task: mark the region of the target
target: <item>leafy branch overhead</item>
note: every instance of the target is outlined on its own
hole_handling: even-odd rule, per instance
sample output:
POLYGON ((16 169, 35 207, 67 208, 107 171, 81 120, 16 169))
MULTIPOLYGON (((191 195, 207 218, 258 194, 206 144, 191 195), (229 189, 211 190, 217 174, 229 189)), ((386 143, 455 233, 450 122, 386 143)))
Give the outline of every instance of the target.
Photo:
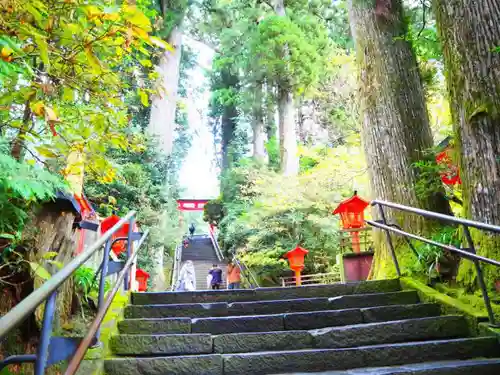
POLYGON ((141 140, 132 134, 129 123, 131 112, 128 105, 137 96, 143 105, 149 105, 149 97, 153 92, 151 82, 156 77, 151 60, 157 53, 172 47, 152 34, 151 20, 142 12, 141 4, 147 9, 149 3, 139 2, 137 7, 126 2, 120 5, 110 1, 5 0, 5 10, 0 13, 0 28, 5 32, 0 39, 0 48, 2 55, 0 62, 0 123, 4 132, 17 135, 18 143, 28 147, 37 144, 34 150, 44 159, 55 159, 62 164, 75 145, 83 149, 88 163, 96 173, 106 176, 111 166, 104 157, 106 148, 138 148, 141 140))

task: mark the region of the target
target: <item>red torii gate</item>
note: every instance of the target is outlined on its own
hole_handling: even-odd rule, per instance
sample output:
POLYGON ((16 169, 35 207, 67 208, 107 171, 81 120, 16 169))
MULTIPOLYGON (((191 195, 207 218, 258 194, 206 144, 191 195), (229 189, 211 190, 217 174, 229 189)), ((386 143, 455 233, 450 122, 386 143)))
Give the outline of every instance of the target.
POLYGON ((177 200, 178 206, 178 210, 181 211, 203 211, 204 207, 207 202, 209 202, 209 199, 179 199, 177 200))

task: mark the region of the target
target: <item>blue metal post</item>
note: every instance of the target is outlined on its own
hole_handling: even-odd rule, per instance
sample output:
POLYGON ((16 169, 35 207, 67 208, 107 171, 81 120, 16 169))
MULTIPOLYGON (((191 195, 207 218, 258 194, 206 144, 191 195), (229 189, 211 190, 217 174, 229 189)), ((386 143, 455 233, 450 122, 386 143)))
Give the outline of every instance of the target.
MULTIPOLYGON (((129 260, 132 255, 132 246, 133 242, 132 239, 132 235, 134 227, 135 222, 134 217, 132 217, 129 222, 129 228, 127 238, 127 260, 128 258, 129 260)), ((124 280, 124 288, 126 291, 130 289, 130 269, 126 272, 124 280)))
MULTIPOLYGON (((104 303, 105 291, 105 281, 108 267, 110 250, 111 250, 112 240, 111 238, 107 240, 105 245, 102 264, 101 275, 99 286, 98 305, 98 309, 101 309, 104 303)), ((98 341, 100 334, 100 328, 96 334, 96 338, 98 341)))
POLYGON ((44 315, 42 325, 42 330, 39 344, 37 352, 37 359, 35 365, 35 375, 43 375, 45 371, 45 367, 49 351, 50 340, 52 332, 52 323, 55 311, 56 305, 56 292, 53 292, 46 301, 45 306, 44 315))

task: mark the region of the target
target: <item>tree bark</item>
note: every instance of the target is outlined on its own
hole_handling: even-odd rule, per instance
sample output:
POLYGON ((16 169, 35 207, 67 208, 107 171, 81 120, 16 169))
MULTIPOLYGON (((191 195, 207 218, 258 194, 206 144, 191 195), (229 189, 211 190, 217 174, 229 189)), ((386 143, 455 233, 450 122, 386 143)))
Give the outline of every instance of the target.
POLYGON ((265 146, 265 139, 264 122, 262 106, 263 106, 262 99, 262 85, 259 83, 255 89, 255 93, 252 119, 253 123, 252 125, 253 131, 253 157, 257 160, 263 162, 267 162, 267 154, 265 146))
MULTIPOLYGON (((423 159, 423 152, 433 146, 432 136, 429 124, 422 83, 419 74, 416 58, 411 45, 406 39, 407 27, 404 21, 401 0, 392 0, 383 2, 364 0, 349 0, 350 24, 355 41, 359 68, 359 85, 362 122, 362 134, 373 196, 380 199, 440 212, 450 213, 449 205, 442 194, 430 194, 426 197, 416 196, 415 187, 418 177, 412 164, 423 159)), ((370 277, 375 278, 383 278, 393 276, 395 271, 385 240, 379 231, 375 231, 375 256, 370 277)), ((414 215, 394 214, 387 209, 388 220, 399 224, 407 231, 423 233, 427 230, 424 220, 414 215)), ((415 262, 408 248, 401 242, 396 242, 397 256, 402 269, 415 262)))
POLYGON ((279 92, 278 102, 279 120, 280 147, 281 163, 281 170, 284 175, 297 175, 299 170, 299 165, 296 130, 295 125, 295 113, 293 97, 290 91, 286 89, 280 89, 279 92))
MULTIPOLYGON (((297 152, 297 136, 295 126, 295 113, 292 89, 287 82, 281 82, 278 86, 278 101, 279 123, 280 145, 281 167, 281 172, 285 175, 297 175, 299 171, 299 162, 297 152)), ((286 9, 284 4, 284 0, 276 0, 273 5, 276 14, 281 17, 286 17, 286 9)), ((289 54, 288 45, 283 45, 283 55, 285 59, 289 54)))
MULTIPOLYGON (((231 145, 234 139, 237 122, 238 113, 235 100, 232 99, 222 104, 221 125, 221 133, 222 143, 221 147, 222 157, 222 171, 226 170, 230 167, 233 160, 233 156, 231 152, 231 145)), ((220 87, 216 87, 220 90, 222 88, 236 92, 238 87, 238 78, 235 74, 231 72, 229 66, 220 72, 220 87)))
MULTIPOLYGON (((435 0, 434 5, 439 35, 443 48, 447 85, 451 103, 453 123, 459 150, 460 168, 463 190, 464 211, 466 217, 491 224, 500 225, 500 53, 494 49, 500 46, 500 6, 497 0, 480 0, 476 1, 456 0, 435 0)), ((479 254, 494 259, 500 259, 500 239, 498 235, 474 232, 473 236, 479 254)), ((471 262, 463 261, 459 270, 458 280, 472 289, 476 286, 476 275, 471 262)), ((493 287, 495 280, 500 280, 500 269, 487 265, 484 269, 488 286, 493 287)))
POLYGON ((182 34, 180 26, 175 26, 170 35, 168 41, 171 46, 175 49, 174 52, 170 51, 165 51, 161 57, 158 66, 155 68, 159 75, 157 85, 158 95, 154 96, 152 100, 150 119, 148 130, 149 134, 156 138, 162 151, 168 155, 172 152, 173 144, 173 138, 175 126, 175 116, 177 103, 182 45, 182 34))

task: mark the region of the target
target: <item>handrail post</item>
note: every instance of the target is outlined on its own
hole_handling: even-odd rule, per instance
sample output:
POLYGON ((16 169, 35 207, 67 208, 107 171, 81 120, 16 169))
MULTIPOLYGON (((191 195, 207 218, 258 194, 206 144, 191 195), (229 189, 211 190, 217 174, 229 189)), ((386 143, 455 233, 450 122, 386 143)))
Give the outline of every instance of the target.
MULTIPOLYGON (((102 265, 100 282, 99 285, 98 305, 98 309, 102 308, 104 302, 105 292, 105 284, 108 267, 109 259, 109 255, 111 250, 112 242, 111 238, 106 241, 104 251, 102 265)), ((100 336, 100 328, 96 333, 96 339, 97 344, 100 336)))
MULTIPOLYGON (((484 279, 483 273, 480 265, 478 259, 472 259, 475 267, 479 285, 480 286, 485 305, 488 314, 490 325, 495 326, 495 319, 487 289, 484 279)), ((476 255, 476 249, 469 229, 467 225, 463 225, 464 231, 465 236, 468 244, 468 251, 476 255)))
MULTIPOLYGON (((127 238, 127 259, 131 258, 132 252, 132 235, 134 227, 135 222, 134 217, 131 217, 129 223, 129 228, 127 238)), ((126 292, 130 289, 130 285, 131 279, 132 278, 130 270, 128 270, 125 275, 124 282, 124 288, 126 292)))
POLYGON ((56 303, 56 298, 57 292, 53 292, 46 301, 45 305, 40 342, 37 350, 37 354, 35 366, 35 375, 44 375, 46 363, 49 351, 50 340, 52 332, 52 324, 55 311, 56 303))
MULTIPOLYGON (((391 236, 389 230, 385 230, 388 245, 389 245, 390 252, 396 269, 397 276, 400 277, 401 275, 399 264, 396 255, 391 236)), ((379 210, 380 215, 384 225, 388 225, 387 222, 384 210, 382 206, 383 205, 378 204, 379 210)))

